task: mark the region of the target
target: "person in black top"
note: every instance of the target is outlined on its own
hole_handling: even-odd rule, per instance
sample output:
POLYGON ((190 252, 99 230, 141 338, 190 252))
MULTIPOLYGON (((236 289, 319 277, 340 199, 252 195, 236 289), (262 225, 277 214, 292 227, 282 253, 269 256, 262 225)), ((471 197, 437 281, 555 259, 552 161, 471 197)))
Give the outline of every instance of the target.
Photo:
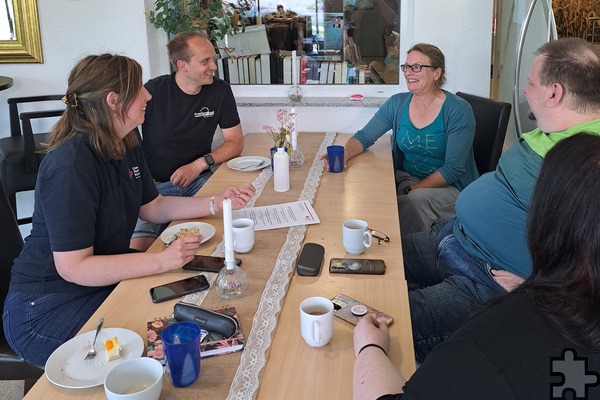
POLYGON ((367 315, 358 323, 354 332, 354 346, 356 357, 354 369, 354 399, 361 399, 561 399, 570 391, 574 398, 600 398, 600 235, 600 208, 597 204, 600 193, 600 136, 582 133, 560 141, 546 155, 535 187, 528 224, 528 242, 533 262, 533 273, 514 291, 498 298, 474 314, 469 321, 452 336, 433 350, 411 378, 406 382, 386 355, 390 348, 390 339, 386 325, 367 315), (574 370, 579 375, 569 377, 574 370))
MULTIPOLYGON (((209 178, 217 165, 240 155, 244 144, 241 125, 234 96, 229 84, 213 76, 216 69, 214 46, 205 34, 200 32, 183 32, 171 39, 167 45, 169 58, 175 72, 149 80, 145 85, 152 98, 147 105, 145 121, 142 125, 143 149, 146 160, 159 192, 165 196, 194 196, 209 178), (216 128, 221 128, 224 143, 211 150, 216 128)), ((143 251, 150 246, 167 225, 155 224, 139 220, 132 238, 131 247, 143 251)))
POLYGON ((138 216, 157 223, 164 223, 177 219, 197 218, 221 210, 224 197, 231 198, 233 208, 241 209, 254 194, 254 188, 250 185, 244 188, 228 187, 222 194, 211 199, 201 198, 164 197, 158 194, 144 159, 135 128, 143 122, 146 104, 152 98, 142 84, 142 69, 136 61, 121 55, 102 54, 84 57, 69 74, 67 94, 62 98, 68 107, 49 135, 47 153, 40 166, 36 184, 32 230, 13 266, 9 291, 4 305, 3 318, 5 337, 15 352, 33 364, 42 367, 53 351, 75 335, 121 280, 156 274, 179 268, 192 259, 199 246, 200 236, 192 235, 177 239, 160 253, 132 253, 128 246, 138 216))

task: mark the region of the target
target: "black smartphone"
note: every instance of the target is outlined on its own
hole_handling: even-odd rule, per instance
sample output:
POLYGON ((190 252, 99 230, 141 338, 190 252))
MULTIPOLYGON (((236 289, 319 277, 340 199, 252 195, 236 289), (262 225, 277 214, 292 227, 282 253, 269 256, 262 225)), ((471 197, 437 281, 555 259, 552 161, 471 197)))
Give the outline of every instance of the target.
POLYGON ((187 294, 205 290, 209 288, 209 284, 205 276, 201 275, 197 275, 192 277, 158 286, 150 289, 150 294, 152 298, 152 301, 156 303, 182 296, 187 294))
POLYGON ((329 271, 332 273, 359 274, 384 274, 385 272, 386 266, 384 261, 380 259, 360 259, 338 258, 332 258, 330 262, 329 271))
MULTIPOLYGON (((219 257, 199 255, 195 255, 193 260, 183 266, 183 269, 189 270, 209 272, 214 272, 218 273, 225 265, 225 260, 223 257, 219 257)), ((243 262, 237 258, 235 260, 235 264, 239 266, 243 262)))

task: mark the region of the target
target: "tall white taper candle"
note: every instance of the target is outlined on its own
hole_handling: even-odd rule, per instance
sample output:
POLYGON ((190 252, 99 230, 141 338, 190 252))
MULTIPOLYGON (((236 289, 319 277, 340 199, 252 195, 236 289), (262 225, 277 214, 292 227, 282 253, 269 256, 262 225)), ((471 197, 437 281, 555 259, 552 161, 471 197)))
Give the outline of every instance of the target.
POLYGON ((232 208, 230 199, 225 198, 223 201, 223 216, 224 234, 225 256, 225 260, 226 266, 232 265, 233 267, 235 260, 233 246, 233 239, 232 216, 232 208))
POLYGON ((292 84, 297 86, 298 82, 296 58, 296 50, 293 50, 292 53, 292 84))

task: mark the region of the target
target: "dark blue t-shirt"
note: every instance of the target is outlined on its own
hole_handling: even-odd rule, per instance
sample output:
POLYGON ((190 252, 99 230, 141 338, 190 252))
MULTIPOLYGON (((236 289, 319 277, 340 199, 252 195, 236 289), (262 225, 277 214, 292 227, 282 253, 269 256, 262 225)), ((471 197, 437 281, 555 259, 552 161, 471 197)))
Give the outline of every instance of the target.
POLYGON ((57 272, 52 252, 65 252, 93 247, 95 255, 121 254, 129 252, 129 244, 139 213, 140 207, 156 198, 158 193, 144 159, 140 146, 128 151, 123 159, 117 160, 98 156, 90 146, 86 135, 80 135, 67 141, 45 156, 40 166, 35 191, 35 202, 31 234, 26 240, 22 251, 13 266, 10 290, 25 293, 48 293, 97 291, 97 287, 86 287, 65 281, 57 272))

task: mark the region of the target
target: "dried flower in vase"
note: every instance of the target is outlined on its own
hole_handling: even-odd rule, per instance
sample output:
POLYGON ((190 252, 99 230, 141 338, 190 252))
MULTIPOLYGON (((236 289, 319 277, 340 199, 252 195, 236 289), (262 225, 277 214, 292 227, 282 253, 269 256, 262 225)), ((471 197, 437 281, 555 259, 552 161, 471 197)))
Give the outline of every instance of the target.
POLYGON ((282 108, 277 111, 277 119, 281 125, 277 129, 272 126, 267 124, 263 125, 263 129, 271 136, 275 143, 275 147, 289 147, 289 143, 291 139, 292 132, 295 128, 295 119, 296 113, 292 112, 288 112, 288 110, 282 108))

